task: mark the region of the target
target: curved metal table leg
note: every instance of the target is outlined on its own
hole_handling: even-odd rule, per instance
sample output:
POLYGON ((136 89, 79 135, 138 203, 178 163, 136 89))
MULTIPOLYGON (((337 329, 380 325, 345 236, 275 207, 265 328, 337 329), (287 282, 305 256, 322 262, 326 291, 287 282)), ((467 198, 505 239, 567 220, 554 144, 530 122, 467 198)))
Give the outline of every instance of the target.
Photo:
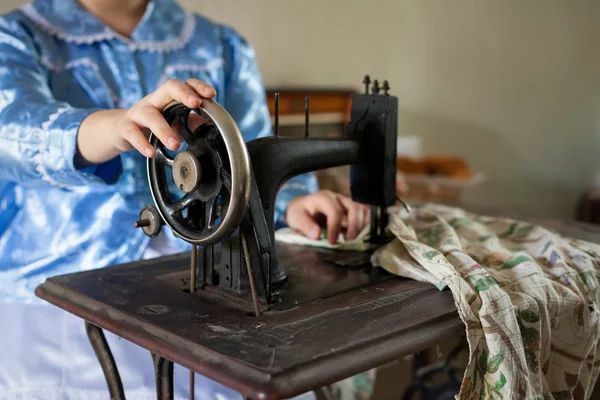
POLYGON ((87 335, 90 342, 100 363, 107 382, 111 400, 125 400, 125 397, 122 383, 116 364, 105 337, 103 333, 102 329, 86 321, 85 323, 87 335))
POLYGON ((152 352, 152 357, 155 370, 156 387, 157 395, 157 400, 172 400, 174 395, 173 384, 173 362, 166 359, 153 353, 152 352))

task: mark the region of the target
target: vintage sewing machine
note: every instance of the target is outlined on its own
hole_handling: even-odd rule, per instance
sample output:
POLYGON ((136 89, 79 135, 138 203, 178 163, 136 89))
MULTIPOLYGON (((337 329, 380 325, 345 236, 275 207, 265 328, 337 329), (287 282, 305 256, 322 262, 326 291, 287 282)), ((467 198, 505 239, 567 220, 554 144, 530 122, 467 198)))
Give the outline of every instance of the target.
POLYGON ((51 278, 35 290, 38 296, 86 320, 90 340, 102 365, 112 398, 125 398, 117 369, 101 329, 106 329, 151 351, 155 364, 158 399, 173 398, 173 363, 179 364, 239 391, 248 398, 261 399, 286 398, 317 388, 425 348, 444 335, 461 332, 462 327, 449 292, 439 292, 430 285, 393 277, 370 266, 368 253, 339 252, 275 243, 274 209, 277 192, 289 178, 307 172, 351 164, 351 188, 353 200, 372 206, 370 241, 384 243, 388 207, 396 203, 396 168, 397 98, 375 86, 369 94, 369 80, 365 81, 367 93, 354 96, 346 137, 333 139, 278 137, 278 112, 275 116, 275 136, 246 142, 228 112, 214 101, 205 101, 198 111, 175 103, 163 111, 169 124, 178 124, 187 146, 176 154, 169 153, 153 135, 149 138, 158 155, 148 161, 148 179, 155 204, 143 208, 135 225, 151 237, 158 235, 165 224, 177 236, 193 245, 189 253, 51 278), (193 111, 212 120, 192 132, 186 122, 193 111))

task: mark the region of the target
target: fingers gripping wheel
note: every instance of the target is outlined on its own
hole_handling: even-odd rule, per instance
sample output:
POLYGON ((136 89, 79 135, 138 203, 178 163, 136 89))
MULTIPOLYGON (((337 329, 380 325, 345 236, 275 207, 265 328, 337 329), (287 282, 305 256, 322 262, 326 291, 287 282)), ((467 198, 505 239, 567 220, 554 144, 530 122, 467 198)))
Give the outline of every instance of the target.
POLYGON ((164 221, 176 235, 192 244, 207 245, 214 244, 231 235, 240 224, 246 211, 250 192, 250 162, 245 142, 235 122, 226 110, 215 101, 203 99, 200 108, 193 110, 180 103, 173 103, 166 107, 163 114, 168 123, 174 128, 185 141, 178 154, 174 154, 165 148, 155 135, 151 134, 149 139, 156 152, 155 157, 148 159, 148 176, 151 192, 158 211, 164 221), (199 115, 208 117, 210 122, 201 125, 192 132, 189 128, 190 116, 192 111, 199 115))

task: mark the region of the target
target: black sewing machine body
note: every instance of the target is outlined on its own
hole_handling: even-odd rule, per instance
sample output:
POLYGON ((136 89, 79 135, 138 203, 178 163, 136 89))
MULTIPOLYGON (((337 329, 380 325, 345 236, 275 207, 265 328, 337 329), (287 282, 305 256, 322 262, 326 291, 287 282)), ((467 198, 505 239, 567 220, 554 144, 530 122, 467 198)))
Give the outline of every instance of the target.
MULTIPOLYGON (((373 210, 371 241, 383 242, 387 216, 386 208, 396 202, 396 172, 397 98, 391 95, 355 95, 346 137, 341 139, 297 138, 284 138, 277 136, 255 139, 246 144, 249 157, 248 180, 238 179, 241 185, 247 184, 249 193, 246 210, 237 227, 218 239, 203 241, 199 233, 213 216, 208 214, 206 204, 215 204, 215 196, 233 196, 232 188, 220 193, 217 187, 233 185, 237 167, 231 159, 237 155, 228 153, 228 148, 217 140, 217 126, 205 126, 184 136, 189 146, 188 151, 197 161, 177 164, 177 157, 168 166, 178 175, 178 165, 184 165, 187 179, 192 169, 202 178, 190 183, 181 176, 175 176, 175 181, 196 189, 202 201, 187 204, 187 218, 182 217, 182 200, 173 200, 168 192, 167 175, 163 163, 153 160, 148 161, 149 180, 160 216, 176 233, 202 243, 192 262, 196 265, 191 290, 207 287, 217 288, 237 297, 246 293, 258 298, 264 308, 282 301, 281 294, 286 291, 289 278, 285 267, 286 261, 278 256, 275 244, 274 215, 276 195, 286 180, 301 174, 344 165, 351 165, 351 192, 354 200, 371 206, 373 210)), ((168 122, 187 121, 191 110, 181 104, 177 104, 164 111, 168 122)), ((151 142, 157 149, 161 158, 167 158, 157 139, 151 137, 151 142)), ((287 303, 294 303, 298 299, 283 299, 287 303)), ((345 266, 344 260, 340 259, 337 264, 345 266)), ((364 257, 364 265, 368 264, 368 257, 364 257)), ((157 232, 156 227, 150 227, 150 231, 157 232)))
MULTIPOLYGON (((353 200, 372 206, 370 241, 383 244, 388 207, 396 202, 396 169, 397 97, 377 95, 355 95, 346 138, 334 139, 268 137, 247 142, 249 180, 236 178, 233 166, 247 165, 228 158, 236 156, 213 140, 215 127, 204 128, 201 140, 187 139, 196 157, 179 160, 162 155, 163 165, 149 162, 149 181, 155 192, 156 209, 145 208, 138 223, 151 237, 158 233, 165 219, 181 234, 201 242, 219 229, 193 221, 213 219, 213 203, 218 194, 227 211, 216 212, 230 231, 217 242, 206 241, 190 253, 50 278, 35 291, 38 296, 86 320, 90 338, 105 372, 113 398, 124 398, 116 366, 101 332, 104 328, 151 351, 155 360, 158 398, 172 398, 172 364, 178 363, 253 398, 287 398, 393 360, 462 327, 449 293, 441 293, 426 284, 396 278, 370 265, 368 253, 342 252, 276 243, 273 229, 275 198, 282 185, 293 176, 334 166, 351 165, 351 188, 353 200), (167 192, 165 166, 185 172, 175 180, 189 193, 176 201, 167 192), (235 208, 240 224, 229 225, 228 215, 235 193, 243 193, 246 187, 245 208, 235 208), (424 306, 417 309, 409 305, 416 296, 424 306), (190 183, 188 176, 203 176, 203 180, 190 183), (180 211, 184 205, 188 209, 186 217, 180 211), (203 200, 194 203, 189 200, 194 196, 203 200)), ((179 104, 166 111, 169 124, 191 112, 179 104)))
MULTIPOLYGON (((373 206, 377 221, 382 220, 377 226, 385 227, 386 208, 396 202, 396 172, 397 98, 390 96, 373 96, 357 96, 353 100, 352 121, 349 125, 347 138, 342 139, 290 138, 272 137, 257 139, 248 143, 253 175, 247 215, 239 228, 247 236, 252 265, 261 267, 253 269, 259 296, 264 303, 271 304, 279 302, 289 280, 286 259, 278 256, 274 232, 274 211, 277 192, 288 179, 301 174, 344 165, 351 165, 351 191, 354 200, 373 206)), ((219 251, 213 246, 205 246, 200 249, 199 266, 201 282, 239 293, 247 293, 250 289, 240 230, 219 243, 219 251), (215 251, 220 252, 221 263, 215 263, 215 251)), ((383 240, 384 232, 375 230, 370 234, 373 240, 383 240)), ((337 265, 347 266, 343 258, 338 260, 337 265)), ((363 257, 363 266, 369 264, 368 257, 363 257)), ((286 305, 299 300, 295 299, 287 299, 286 305)), ((292 280, 288 286, 299 285, 292 280)), ((356 260, 356 255, 347 255, 356 260)), ((307 292, 301 289, 298 294, 307 292)))

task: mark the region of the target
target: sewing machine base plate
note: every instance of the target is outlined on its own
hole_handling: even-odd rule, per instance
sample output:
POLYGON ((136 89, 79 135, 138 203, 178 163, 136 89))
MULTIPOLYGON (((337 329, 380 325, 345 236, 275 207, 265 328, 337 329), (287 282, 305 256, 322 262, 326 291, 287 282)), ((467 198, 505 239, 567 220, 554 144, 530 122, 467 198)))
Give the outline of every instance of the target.
POLYGON ((459 318, 450 291, 438 291, 432 285, 370 272, 374 269, 343 268, 326 260, 339 258, 329 251, 279 244, 278 252, 289 273, 289 289, 282 290, 282 302, 257 317, 248 314, 252 309, 247 301, 236 302, 212 290, 201 289, 195 294, 186 293, 184 280, 189 274, 189 253, 51 278, 35 290, 38 296, 96 325, 143 347, 156 354, 230 387, 251 398, 270 399, 288 398, 384 364, 428 347, 440 338, 463 333, 464 327, 459 318))

